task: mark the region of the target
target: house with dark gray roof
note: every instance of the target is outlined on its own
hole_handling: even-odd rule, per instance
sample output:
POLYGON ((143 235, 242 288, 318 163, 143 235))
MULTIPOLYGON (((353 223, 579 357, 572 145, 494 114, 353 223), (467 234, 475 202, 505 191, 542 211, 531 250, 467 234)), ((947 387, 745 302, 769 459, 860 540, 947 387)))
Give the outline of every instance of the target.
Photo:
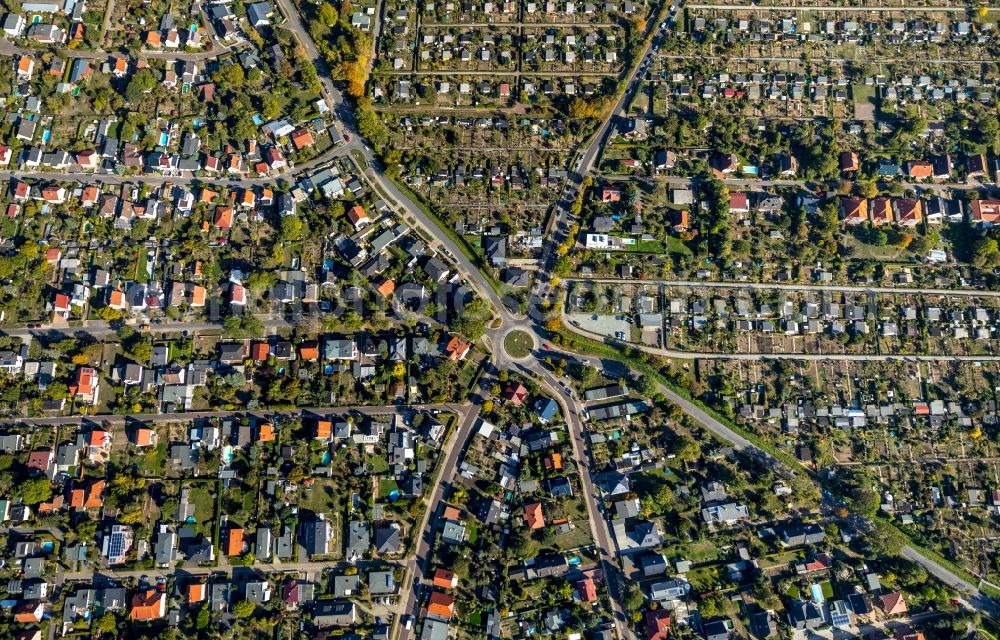
POLYGON ((392 522, 380 526, 375 529, 375 547, 379 554, 395 554, 399 552, 401 544, 400 539, 401 526, 398 523, 392 522))

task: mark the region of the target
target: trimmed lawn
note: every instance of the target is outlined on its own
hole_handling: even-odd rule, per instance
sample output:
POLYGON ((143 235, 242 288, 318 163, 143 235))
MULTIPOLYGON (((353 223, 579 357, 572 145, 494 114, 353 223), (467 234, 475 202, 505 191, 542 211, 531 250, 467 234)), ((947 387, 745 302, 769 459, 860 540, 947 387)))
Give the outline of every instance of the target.
POLYGON ((334 514, 339 510, 338 501, 340 497, 338 484, 332 479, 315 479, 313 485, 306 490, 301 492, 300 507, 318 513, 334 514))
POLYGON ((851 85, 851 89, 854 101, 857 104, 875 104, 875 87, 866 85, 862 83, 856 83, 851 85))
POLYGON ((674 236, 668 236, 666 240, 666 249, 669 253, 687 256, 692 256, 693 254, 691 250, 687 247, 681 239, 674 236))
POLYGON ((574 549, 588 545, 592 543, 588 525, 586 519, 574 521, 574 527, 570 532, 563 534, 557 534, 555 541, 557 547, 562 550, 574 549))
POLYGON ((384 455, 375 454, 371 455, 366 455, 364 463, 366 468, 373 474, 377 475, 386 473, 389 469, 388 461, 384 455))
POLYGON ((163 477, 165 472, 168 449, 168 445, 166 438, 160 437, 156 447, 148 450, 144 453, 137 455, 137 460, 144 475, 163 477))
POLYGON ((504 347, 507 353, 513 358, 521 359, 526 357, 530 354, 534 344, 533 340, 530 335, 523 331, 519 330, 515 330, 508 334, 505 339, 504 347))
POLYGON ((215 512, 216 500, 213 489, 215 481, 195 482, 184 485, 189 489, 189 501, 195 508, 196 531, 210 538, 213 534, 213 529, 216 516, 215 512))
POLYGON ((394 478, 384 478, 380 479, 379 490, 379 495, 380 499, 387 498, 391 492, 399 489, 398 484, 394 478))
POLYGON ((831 582, 827 580, 821 583, 821 588, 825 599, 829 600, 833 598, 834 594, 833 588, 831 582))
POLYGON ((148 281, 148 274, 147 270, 148 256, 148 250, 144 248, 138 252, 135 270, 135 279, 137 283, 146 284, 148 281))

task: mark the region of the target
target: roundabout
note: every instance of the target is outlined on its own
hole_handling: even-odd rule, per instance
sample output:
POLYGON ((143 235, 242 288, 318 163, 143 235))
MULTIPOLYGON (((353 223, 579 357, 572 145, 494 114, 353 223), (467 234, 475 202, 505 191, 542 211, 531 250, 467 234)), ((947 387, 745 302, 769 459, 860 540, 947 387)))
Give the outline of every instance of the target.
POLYGON ((528 357, 535 348, 535 338, 529 333, 520 329, 513 329, 504 335, 503 347, 509 358, 516 360, 522 360, 528 357))

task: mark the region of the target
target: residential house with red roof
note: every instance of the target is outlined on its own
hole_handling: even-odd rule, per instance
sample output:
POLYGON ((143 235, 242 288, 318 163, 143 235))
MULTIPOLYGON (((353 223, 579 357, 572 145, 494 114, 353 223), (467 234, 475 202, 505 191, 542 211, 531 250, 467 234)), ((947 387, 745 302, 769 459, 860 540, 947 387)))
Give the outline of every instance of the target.
POLYGON ((869 202, 869 208, 871 221, 874 226, 881 226, 891 224, 895 221, 894 211, 890 199, 885 197, 874 197, 869 202))
POLYGON ((594 602, 597 598, 596 587, 593 578, 589 576, 577 581, 575 585, 576 589, 576 594, 579 599, 584 602, 594 602))
POLYGON ((360 229, 371 222, 365 210, 359 205, 354 205, 348 210, 347 215, 348 219, 356 229, 360 229))
POLYGON ((894 205, 897 220, 899 225, 907 227, 914 227, 923 221, 923 201, 916 198, 900 198, 895 200, 894 205))
POLYGON ((527 504, 524 508, 523 518, 527 525, 531 529, 539 529, 545 526, 542 504, 538 502, 527 504))
POLYGON ((868 202, 866 199, 857 197, 842 197, 840 200, 840 209, 841 217, 845 224, 852 226, 863 224, 869 220, 868 211, 868 202))
POLYGON ((458 362, 464 359, 471 349, 471 345, 463 341, 456 336, 452 336, 449 340, 445 347, 445 355, 454 362, 458 362))
POLYGON ((437 568, 433 576, 433 585, 440 588, 449 589, 457 588, 458 584, 458 577, 454 572, 441 568, 437 568))
POLYGON ((309 131, 305 129, 298 129, 291 134, 291 140, 296 150, 301 150, 314 145, 314 141, 313 137, 309 131))
POLYGON ((135 594, 132 598, 130 603, 129 618, 135 621, 146 621, 162 619, 165 615, 166 611, 166 594, 153 588, 149 588, 145 590, 135 594))
POLYGON ((977 199, 971 201, 971 211, 970 218, 973 223, 985 225, 990 225, 1000 223, 1000 200, 992 199, 977 199))
POLYGON ((455 597, 448 594, 437 591, 433 591, 429 598, 427 608, 427 615, 446 620, 450 620, 454 613, 455 597))
POLYGON ((79 367, 76 372, 74 380, 69 387, 70 394, 75 396, 78 401, 86 404, 95 405, 98 399, 100 386, 99 376, 96 370, 92 367, 79 367))
POLYGON ((503 398, 515 406, 522 406, 528 397, 530 391, 522 384, 515 381, 508 381, 502 393, 503 398))
POLYGON ((668 636, 669 628, 671 620, 669 612, 663 609, 649 610, 645 614, 645 634, 646 640, 665 640, 668 636))

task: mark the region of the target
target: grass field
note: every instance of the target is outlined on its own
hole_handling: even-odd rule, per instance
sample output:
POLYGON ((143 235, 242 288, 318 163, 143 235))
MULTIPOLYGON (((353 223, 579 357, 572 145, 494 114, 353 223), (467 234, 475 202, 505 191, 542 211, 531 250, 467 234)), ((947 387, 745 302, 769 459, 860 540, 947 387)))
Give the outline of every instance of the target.
POLYGON ((504 347, 507 353, 513 358, 521 359, 530 355, 534 342, 530 335, 523 331, 516 330, 509 333, 505 338, 504 347))
POLYGON ((364 463, 366 468, 373 474, 377 475, 386 473, 389 469, 388 462, 384 455, 372 454, 374 455, 366 455, 364 463))
POLYGON ((148 280, 147 261, 148 263, 148 250, 144 248, 138 252, 135 270, 135 281, 142 284, 146 284, 148 280))
POLYGON ((307 491, 303 491, 300 507, 316 513, 334 514, 337 510, 337 501, 339 488, 334 480, 330 479, 315 479, 313 486, 307 491))
POLYGON ((666 249, 669 253, 687 256, 693 256, 692 252, 684 243, 681 239, 673 236, 668 236, 666 240, 666 249))
POLYGON ((156 447, 148 450, 138 458, 143 475, 162 477, 165 471, 166 464, 168 443, 165 438, 161 438, 158 442, 156 447))
POLYGON ((185 485, 189 490, 189 499, 195 509, 196 530, 200 533, 210 537, 213 533, 213 528, 216 516, 215 514, 216 498, 213 490, 214 484, 210 482, 196 482, 185 485))
POLYGON ((381 478, 379 485, 379 498, 386 498, 390 493, 399 489, 397 481, 392 478, 381 478))

